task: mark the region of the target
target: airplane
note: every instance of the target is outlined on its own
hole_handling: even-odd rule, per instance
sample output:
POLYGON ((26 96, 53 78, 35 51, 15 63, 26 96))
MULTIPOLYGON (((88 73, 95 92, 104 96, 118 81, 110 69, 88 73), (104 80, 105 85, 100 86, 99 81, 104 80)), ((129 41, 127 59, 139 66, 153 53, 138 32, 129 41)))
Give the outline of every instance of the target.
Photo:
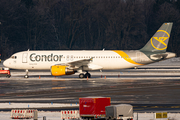
POLYGON ((150 39, 144 47, 138 50, 86 50, 68 50, 70 51, 64 50, 60 50, 40 51, 30 50, 26 51, 18 52, 14 54, 9 58, 2 63, 6 67, 14 69, 22 69, 26 71, 25 78, 28 78, 28 71, 31 70, 50 70, 51 74, 51 75, 55 76, 70 75, 79 72, 79 78, 90 78, 91 76, 92 75, 88 72, 94 70, 110 70, 130 68, 135 68, 135 67, 152 63, 171 58, 176 56, 176 54, 171 52, 166 52, 166 51, 168 44, 173 23, 168 22, 170 23, 163 23, 161 27, 158 30, 150 39))

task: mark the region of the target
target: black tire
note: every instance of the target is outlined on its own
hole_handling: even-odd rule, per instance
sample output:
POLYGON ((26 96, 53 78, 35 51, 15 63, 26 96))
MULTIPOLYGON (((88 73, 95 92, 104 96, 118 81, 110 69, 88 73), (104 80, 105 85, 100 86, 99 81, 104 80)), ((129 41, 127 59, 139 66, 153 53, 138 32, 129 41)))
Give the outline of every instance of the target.
POLYGON ((29 78, 29 76, 27 75, 25 75, 24 78, 29 78))
POLYGON ((80 75, 79 73, 79 78, 84 78, 84 74, 82 72, 80 75))
POLYGON ((9 78, 12 76, 10 75, 5 76, 8 78, 9 78))
POLYGON ((91 74, 89 73, 87 73, 83 76, 86 78, 89 77, 87 78, 91 78, 91 74))

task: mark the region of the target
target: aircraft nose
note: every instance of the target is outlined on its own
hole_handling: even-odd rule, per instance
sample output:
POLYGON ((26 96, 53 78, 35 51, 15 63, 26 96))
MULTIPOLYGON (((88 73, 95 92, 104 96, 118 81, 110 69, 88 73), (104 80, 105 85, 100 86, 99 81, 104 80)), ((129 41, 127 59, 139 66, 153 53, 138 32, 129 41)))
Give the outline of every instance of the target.
POLYGON ((9 63, 8 60, 5 60, 3 63, 4 66, 7 67, 8 67, 9 63))

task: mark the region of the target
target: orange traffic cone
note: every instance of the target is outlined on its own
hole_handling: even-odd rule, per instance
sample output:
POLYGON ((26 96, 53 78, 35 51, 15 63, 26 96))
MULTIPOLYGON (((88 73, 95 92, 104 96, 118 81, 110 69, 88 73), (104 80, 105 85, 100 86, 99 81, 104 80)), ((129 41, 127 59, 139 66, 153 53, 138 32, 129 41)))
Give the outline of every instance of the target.
POLYGON ((41 79, 40 75, 39 74, 39 79, 41 79))
POLYGON ((106 75, 105 78, 103 79, 106 79, 106 75))

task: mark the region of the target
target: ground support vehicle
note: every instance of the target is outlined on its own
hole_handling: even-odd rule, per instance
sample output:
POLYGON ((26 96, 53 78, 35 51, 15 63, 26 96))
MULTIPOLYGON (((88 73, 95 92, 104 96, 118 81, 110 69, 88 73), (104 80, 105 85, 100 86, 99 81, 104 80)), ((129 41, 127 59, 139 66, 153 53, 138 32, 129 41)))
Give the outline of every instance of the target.
POLYGON ((11 74, 9 68, 0 68, 0 77, 5 77, 10 78, 11 76, 11 74))
POLYGON ((110 106, 111 102, 110 104, 111 100, 110 97, 86 97, 84 98, 79 98, 79 109, 80 117, 83 119, 90 119, 101 118, 105 118, 105 108, 106 106, 110 106))
POLYGON ((106 120, 133 120, 133 106, 128 104, 120 104, 118 105, 107 106, 106 108, 106 120))

